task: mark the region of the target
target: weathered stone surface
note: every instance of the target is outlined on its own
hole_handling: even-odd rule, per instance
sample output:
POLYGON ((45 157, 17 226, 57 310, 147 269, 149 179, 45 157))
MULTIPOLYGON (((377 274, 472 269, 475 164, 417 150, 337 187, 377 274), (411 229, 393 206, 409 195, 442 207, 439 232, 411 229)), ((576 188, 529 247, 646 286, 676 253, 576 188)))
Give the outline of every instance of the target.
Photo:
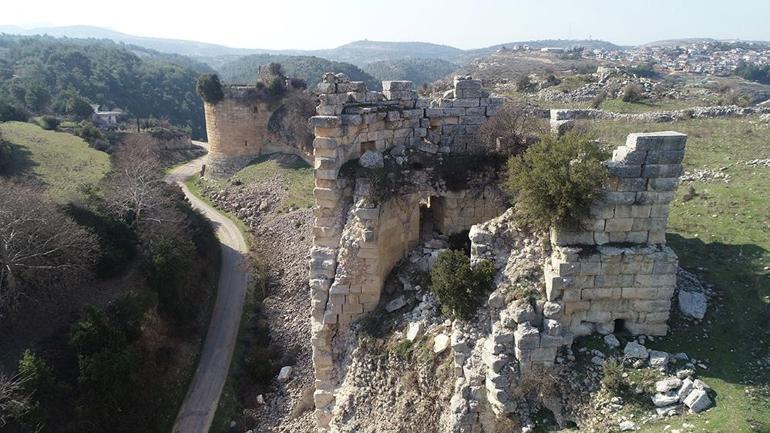
POLYGON ((675 377, 668 377, 668 378, 655 382, 655 388, 658 393, 666 393, 670 391, 678 388, 682 385, 682 381, 675 377))
POLYGON ((450 337, 445 334, 440 334, 434 337, 433 352, 437 354, 444 352, 450 345, 450 337))
POLYGON ((649 352, 649 358, 650 366, 661 370, 665 370, 668 364, 669 360, 669 354, 666 352, 651 350, 649 352))
POLYGON ((618 339, 612 334, 607 334, 603 339, 606 345, 610 348, 614 349, 619 347, 620 343, 618 339))
POLYGON ((293 369, 291 366, 283 366, 279 372, 277 379, 280 382, 287 382, 291 377, 293 369))
POLYGON ((624 355, 629 358, 643 359, 647 359, 649 355, 647 348, 640 344, 635 341, 631 341, 626 344, 624 351, 624 355))
POLYGON ((699 320, 704 318, 707 308, 707 300, 705 294, 698 292, 693 292, 681 290, 678 293, 678 302, 680 311, 684 314, 688 316, 699 320))
POLYGON ((415 341, 422 333, 423 329, 423 325, 422 322, 413 322, 408 325, 406 335, 407 340, 411 342, 415 341))
POLYGON ((669 406, 678 402, 679 398, 675 392, 670 392, 665 394, 661 393, 658 393, 653 396, 652 399, 653 404, 657 407, 664 407, 669 406))
POLYGON ((377 151, 371 150, 367 150, 359 159, 359 163, 362 167, 367 168, 380 168, 384 167, 384 161, 382 153, 377 151))
POLYGON ((712 406, 712 402, 705 390, 695 389, 684 399, 684 404, 691 410, 696 413, 702 412, 712 406))

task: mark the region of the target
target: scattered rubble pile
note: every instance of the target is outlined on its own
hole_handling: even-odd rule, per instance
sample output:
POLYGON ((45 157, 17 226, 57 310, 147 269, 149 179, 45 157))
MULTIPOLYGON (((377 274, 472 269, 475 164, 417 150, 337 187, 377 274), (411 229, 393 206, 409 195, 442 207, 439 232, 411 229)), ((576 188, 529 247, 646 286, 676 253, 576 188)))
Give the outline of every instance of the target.
POLYGON ((730 175, 724 171, 728 168, 724 167, 717 170, 713 169, 698 169, 691 171, 686 171, 680 178, 681 182, 705 182, 722 181, 720 182, 728 183, 730 179, 730 175))
MULTIPOLYGON (((254 184, 243 185, 236 182, 225 187, 204 185, 204 193, 219 208, 232 213, 247 224, 251 232, 256 251, 265 253, 262 257, 269 269, 270 279, 262 305, 262 313, 269 326, 271 341, 285 352, 285 359, 292 361, 292 365, 281 365, 275 381, 268 392, 253 396, 254 400, 245 402, 247 408, 233 421, 231 431, 260 432, 312 432, 316 426, 312 410, 313 373, 310 340, 310 324, 307 312, 310 307, 306 269, 312 238, 312 211, 308 209, 287 209, 284 203, 286 199, 285 180, 277 175, 254 184)), ((272 158, 296 158, 293 156, 277 155, 272 158)))

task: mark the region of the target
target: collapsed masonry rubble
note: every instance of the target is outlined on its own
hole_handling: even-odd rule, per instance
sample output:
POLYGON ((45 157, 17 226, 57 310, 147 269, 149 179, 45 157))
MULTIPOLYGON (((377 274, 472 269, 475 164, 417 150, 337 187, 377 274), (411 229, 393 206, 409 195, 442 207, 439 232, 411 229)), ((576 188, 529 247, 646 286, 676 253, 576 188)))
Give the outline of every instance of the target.
MULTIPOLYGON (((591 216, 577 232, 555 227, 548 239, 519 229, 501 193, 481 170, 455 185, 437 175, 457 155, 492 153, 474 138, 475 131, 500 108, 502 101, 485 94, 479 81, 464 77, 455 79, 454 88, 438 100, 419 99, 410 81, 385 81, 382 92, 368 91, 362 82, 351 82, 343 75, 326 74, 318 86, 320 105, 310 122, 314 129, 315 207, 314 239, 310 267, 313 360, 316 378, 315 405, 320 431, 335 431, 336 396, 350 368, 350 323, 377 307, 385 278, 398 261, 410 255, 426 226, 444 236, 470 229, 472 260, 492 259, 498 269, 497 288, 488 299, 488 322, 482 330, 464 331, 459 323, 450 334, 441 334, 441 351, 451 346, 457 381, 449 410, 442 423, 450 431, 494 431, 495 425, 513 414, 526 413, 527 402, 516 389, 527 376, 554 365, 562 348, 570 346, 575 336, 624 330, 634 334, 664 335, 667 330, 666 323, 676 280, 677 256, 664 244, 669 205, 678 185, 686 136, 678 133, 632 134, 607 163, 610 175, 602 201, 591 206, 591 216)), ((557 414, 559 401, 551 400, 557 414)), ((399 310, 402 302, 387 311, 399 310)))

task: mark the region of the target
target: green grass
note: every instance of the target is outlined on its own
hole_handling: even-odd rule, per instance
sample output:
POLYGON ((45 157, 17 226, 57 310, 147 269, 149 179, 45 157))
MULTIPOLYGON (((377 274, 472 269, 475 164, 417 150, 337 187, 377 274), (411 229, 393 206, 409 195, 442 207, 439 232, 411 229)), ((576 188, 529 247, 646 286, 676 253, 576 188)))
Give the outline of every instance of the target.
POLYGON ((643 432, 658 432, 664 425, 688 422, 696 426, 696 431, 735 432, 770 431, 770 372, 759 368, 756 363, 759 358, 770 356, 770 232, 770 168, 745 166, 741 162, 746 160, 770 158, 770 125, 757 123, 755 118, 693 120, 664 124, 631 124, 623 122, 591 122, 599 136, 617 145, 623 143, 627 133, 673 130, 689 135, 684 165, 686 170, 727 167, 731 182, 692 183, 699 196, 685 203, 681 198, 686 188, 680 187, 677 197, 672 204, 667 236, 668 243, 677 253, 682 267, 697 274, 708 283, 714 284, 718 298, 710 303, 706 322, 699 326, 674 323, 674 331, 665 337, 647 345, 652 348, 672 352, 684 352, 700 360, 707 360, 708 370, 698 370, 697 374, 715 390, 717 406, 698 416, 688 416, 679 420, 658 422, 644 427, 643 432), (748 397, 754 385, 764 389, 764 395, 753 399, 748 397))
POLYGON ((604 101, 600 108, 606 111, 621 113, 641 113, 655 111, 668 111, 684 109, 700 106, 713 105, 699 99, 691 100, 662 99, 654 100, 646 100, 639 102, 625 102, 620 99, 610 99, 604 101))
POLYGON ((82 186, 96 184, 101 180, 110 168, 109 156, 105 153, 91 148, 80 138, 70 134, 45 130, 34 124, 18 122, 6 122, 0 124, 3 139, 13 145, 13 168, 9 175, 30 177, 46 187, 51 197, 58 202, 63 203, 73 200, 80 195, 79 191, 82 186))
POLYGON ((293 206, 300 208, 308 208, 314 206, 314 199, 313 195, 314 181, 313 167, 299 160, 288 164, 267 155, 259 159, 253 164, 241 170, 232 177, 232 181, 240 181, 246 184, 257 183, 279 175, 283 180, 284 188, 287 194, 284 204, 286 208, 293 206))

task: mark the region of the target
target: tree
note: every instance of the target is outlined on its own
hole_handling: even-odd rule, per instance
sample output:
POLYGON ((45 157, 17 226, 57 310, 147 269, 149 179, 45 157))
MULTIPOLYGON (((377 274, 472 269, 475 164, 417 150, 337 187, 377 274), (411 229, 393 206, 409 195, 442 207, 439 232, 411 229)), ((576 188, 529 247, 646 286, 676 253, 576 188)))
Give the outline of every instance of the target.
POLYGON ((518 216, 535 229, 546 230, 556 225, 578 228, 580 223, 588 214, 589 206, 601 194, 601 186, 608 175, 603 163, 606 156, 597 143, 588 136, 572 132, 559 137, 549 135, 530 147, 521 155, 511 157, 508 162, 507 178, 504 186, 513 199, 518 216))
POLYGON ((498 143, 507 154, 518 154, 524 151, 528 145, 536 141, 538 136, 545 133, 545 124, 539 119, 532 115, 532 111, 526 106, 512 102, 507 102, 500 110, 479 128, 476 134, 479 141, 485 148, 495 148, 498 143))
POLYGON ((218 76, 215 74, 202 74, 197 82, 196 89, 197 94, 206 102, 213 104, 220 102, 224 97, 222 86, 218 76))
POLYGON ((8 376, 0 371, 0 427, 3 427, 12 421, 21 419, 30 409, 30 404, 29 395, 25 392, 23 379, 17 376, 8 376))
POLYGON ((463 251, 455 250, 448 250, 439 254, 436 264, 431 272, 431 290, 437 298, 444 314, 468 319, 476 312, 479 297, 490 289, 495 272, 492 262, 484 260, 472 267, 468 258, 463 251))
POLYGON ((630 84, 625 87, 621 98, 623 102, 634 103, 642 101, 644 98, 644 94, 640 87, 636 84, 630 84))
POLYGON ((27 90, 25 97, 25 102, 28 107, 35 112, 39 112, 43 111, 51 100, 51 96, 47 89, 41 86, 37 85, 31 85, 27 90))
POLYGON ((168 196, 164 194, 165 183, 162 176, 162 167, 159 157, 147 141, 136 140, 130 145, 123 144, 113 155, 113 168, 106 178, 107 193, 105 199, 107 206, 111 213, 125 221, 134 228, 147 221, 161 222, 174 220, 177 216, 170 214, 174 211, 173 204, 168 196))
POLYGON ((0 179, 0 308, 12 306, 20 297, 34 289, 81 280, 89 275, 98 247, 96 239, 94 235, 75 223, 62 212, 41 191, 0 179))

